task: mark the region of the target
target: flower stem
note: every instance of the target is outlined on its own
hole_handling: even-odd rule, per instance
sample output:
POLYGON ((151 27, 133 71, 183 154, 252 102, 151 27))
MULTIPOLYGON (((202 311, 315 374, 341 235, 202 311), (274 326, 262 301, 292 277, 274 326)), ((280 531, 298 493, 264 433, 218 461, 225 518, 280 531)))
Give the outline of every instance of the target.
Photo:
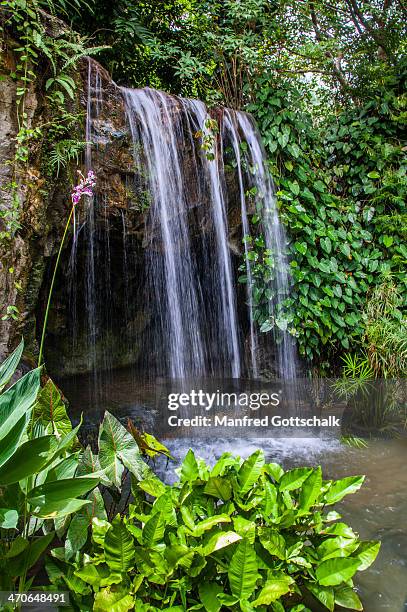
POLYGON ((43 326, 40 347, 39 351, 38 366, 41 366, 43 362, 43 352, 45 336, 48 318, 54 285, 59 264, 60 258, 63 248, 70 223, 74 210, 75 206, 72 206, 65 228, 60 245, 54 269, 48 297, 43 326))

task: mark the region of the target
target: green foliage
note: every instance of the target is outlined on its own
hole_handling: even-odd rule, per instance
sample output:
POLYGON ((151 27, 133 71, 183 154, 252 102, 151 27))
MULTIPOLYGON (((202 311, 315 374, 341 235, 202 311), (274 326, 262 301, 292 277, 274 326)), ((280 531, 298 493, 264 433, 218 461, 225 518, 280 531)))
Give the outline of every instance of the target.
POLYGON ((369 360, 364 356, 353 355, 346 353, 342 358, 343 364, 343 373, 344 377, 352 379, 367 380, 373 378, 374 372, 372 368, 369 363, 369 360))
MULTIPOLYGON (((86 46, 86 40, 71 31, 61 22, 54 23, 51 17, 40 9, 44 5, 53 13, 56 7, 54 2, 41 2, 37 0, 3 0, 0 26, 4 39, 5 49, 10 45, 17 61, 9 74, 17 83, 16 94, 16 105, 18 128, 14 157, 9 163, 13 165, 14 177, 8 187, 12 194, 11 203, 0 214, 5 226, 0 235, 3 240, 10 239, 20 228, 19 177, 28 163, 34 143, 47 138, 55 139, 55 134, 65 126, 68 134, 72 127, 66 125, 68 113, 66 107, 68 100, 73 100, 76 92, 76 83, 74 78, 74 69, 81 58, 97 53, 102 49, 86 46), (38 80, 38 76, 45 77, 45 88, 49 107, 52 111, 46 122, 33 128, 26 107, 27 98, 38 80), (59 32, 55 33, 54 26, 59 32)), ((66 165, 73 159, 77 160, 79 152, 83 149, 83 142, 65 139, 57 143, 51 151, 50 162, 51 167, 58 175, 61 167, 66 165)), ((88 5, 74 0, 76 7, 88 5)), ((58 2, 60 8, 69 6, 64 2, 58 2)))
MULTIPOLYGON (((381 105, 369 102, 363 108, 343 113, 334 125, 329 116, 325 121, 328 128, 326 132, 315 129, 311 116, 302 103, 309 95, 302 86, 287 82, 277 89, 267 76, 258 81, 257 101, 250 106, 258 121, 273 163, 272 170, 277 182, 277 196, 282 217, 289 229, 289 253, 293 287, 292 298, 286 302, 283 317, 292 322, 292 332, 297 336, 300 353, 309 359, 320 362, 350 348, 360 350, 367 330, 364 313, 370 288, 380 282, 380 274, 392 270, 401 294, 405 295, 405 265, 404 226, 400 216, 406 193, 405 166, 401 135, 395 116, 395 106, 401 112, 402 99, 394 95, 381 105), (392 224, 392 235, 381 235, 385 223, 392 224)), ((257 262, 253 269, 256 284, 255 305, 258 311, 257 318, 266 331, 274 325, 268 323, 267 306, 267 277, 270 273, 267 263, 272 255, 266 252, 260 237, 255 242, 257 262)))
POLYGON ((79 157, 85 148, 87 143, 73 139, 63 139, 55 143, 55 144, 47 156, 47 161, 53 172, 58 176, 62 168, 66 168, 73 161, 77 164, 79 164, 79 157))
MULTIPOLYGON (((57 428, 56 422, 61 422, 57 415, 66 415, 59 402, 55 403, 56 413, 53 418, 48 410, 48 400, 56 390, 50 380, 40 392, 40 368, 28 373, 0 394, 0 526, 3 534, 8 534, 0 540, 0 582, 3 589, 14 589, 17 583, 22 591, 31 584, 31 579, 27 581, 27 572, 36 563, 55 537, 55 528, 45 523, 45 519, 59 520, 91 502, 80 498, 98 484, 98 477, 85 478, 66 477, 63 468, 68 462, 76 466, 77 456, 72 450, 77 430, 57 428)), ((17 366, 23 350, 23 342, 0 367, 0 379, 2 388, 8 383, 17 366)))
POLYGON ((404 311, 405 305, 399 285, 395 283, 395 278, 390 275, 386 275, 370 294, 365 308, 366 328, 364 340, 370 365, 377 376, 390 377, 405 377, 407 373, 407 333, 406 316, 404 311))
POLYGON ((153 486, 147 486, 148 494, 143 493, 145 483, 133 487, 134 499, 127 516, 117 514, 112 521, 93 519, 91 544, 74 557, 67 558, 64 549, 56 549, 47 565, 50 578, 56 589, 69 587, 74 604, 80 609, 89 609, 94 601, 94 610, 131 610, 197 610, 218 612, 222 609, 247 611, 269 609, 298 611, 307 609, 299 603, 307 591, 332 612, 336 604, 349 609, 362 610, 362 605, 353 587, 352 579, 358 570, 366 569, 374 560, 379 550, 378 542, 362 542, 349 526, 339 521, 340 515, 327 508, 360 488, 364 478, 359 476, 324 482, 320 468, 296 468, 285 472, 278 464, 266 464, 263 451, 257 451, 244 461, 226 452, 211 469, 190 450, 178 471, 180 481, 172 486, 165 486, 157 480, 153 486))
MULTIPOLYGON (((22 591, 29 587, 33 578, 27 578, 28 572, 50 546, 55 536, 64 541, 64 555, 66 559, 72 558, 85 546, 93 519, 106 521, 109 512, 113 515, 118 507, 125 510, 129 495, 126 485, 130 474, 134 487, 141 479, 145 490, 162 486, 143 460, 136 440, 112 415, 106 413, 99 432, 99 454, 93 453, 90 447, 82 450, 76 437, 81 423, 73 429, 58 389, 50 379, 40 388, 40 369, 33 370, 4 391, 14 373, 23 352, 23 341, 18 348, 0 367, 0 478, 0 527, 2 534, 0 542, 0 585, 3 590, 13 589, 17 584, 22 591)), ((108 565, 118 572, 126 567, 126 538, 121 525, 115 520, 107 538, 108 551, 108 565)), ((142 438, 151 456, 158 452, 169 452, 152 437, 142 438)), ((152 524, 147 530, 153 540, 156 527, 152 524)))

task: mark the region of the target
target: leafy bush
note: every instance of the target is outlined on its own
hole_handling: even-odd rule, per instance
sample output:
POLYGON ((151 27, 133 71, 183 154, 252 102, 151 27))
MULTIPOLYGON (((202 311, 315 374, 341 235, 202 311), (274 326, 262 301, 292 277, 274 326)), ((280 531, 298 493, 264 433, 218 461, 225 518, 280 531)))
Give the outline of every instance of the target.
POLYGON ((57 537, 64 542, 65 557, 69 560, 87 542, 89 528, 94 517, 104 520, 118 508, 126 507, 127 492, 123 489, 129 473, 135 483, 139 480, 148 478, 152 484, 156 478, 142 459, 140 448, 149 456, 168 451, 152 437, 142 434, 133 427, 131 434, 110 414, 106 413, 99 432, 99 454, 94 454, 90 448, 82 449, 76 436, 82 423, 73 429, 58 389, 49 378, 41 389, 40 382, 40 368, 31 371, 2 393, 17 368, 24 346, 22 341, 19 346, 0 367, 0 527, 2 536, 0 540, 0 588, 4 590, 28 590, 34 579, 26 576, 57 537))
MULTIPOLYGON (((49 381, 40 391, 40 367, 24 376, 0 395, 0 525, 2 536, 0 543, 0 586, 5 590, 18 588, 25 591, 31 584, 33 579, 27 580, 27 573, 53 541, 57 523, 91 502, 80 498, 98 485, 98 478, 93 476, 80 478, 74 476, 78 460, 74 447, 78 428, 72 429, 56 387, 49 381)), ((22 343, 0 367, 0 390, 4 389, 13 375, 21 357, 23 347, 22 343)))
MULTIPOLYGON (((381 275, 391 271, 400 295, 405 295, 405 264, 406 260, 404 203, 406 194, 405 155, 399 123, 405 108, 405 100, 389 88, 378 101, 368 100, 362 107, 342 112, 337 120, 328 114, 319 118, 320 128, 316 128, 312 109, 312 94, 300 83, 274 81, 270 76, 257 79, 256 98, 250 107, 258 122, 272 165, 272 172, 277 184, 277 195, 281 216, 287 226, 290 242, 288 247, 293 283, 292 293, 278 319, 288 321, 290 331, 298 338, 299 353, 314 363, 331 362, 341 352, 361 349, 366 328, 363 312, 367 305, 367 296, 381 281, 381 275)), ((255 223, 252 230, 257 239, 253 242, 256 259, 254 270, 256 320, 267 330, 268 326, 268 285, 265 281, 270 275, 269 255, 264 250, 255 223)), ((376 339, 378 330, 370 329, 376 339)))
POLYGON ((135 608, 138 612, 198 610, 217 612, 222 609, 248 612, 254 610, 289 610, 298 612, 308 610, 301 602, 306 597, 319 600, 329 611, 337 604, 349 609, 361 610, 362 606, 353 586, 352 578, 358 570, 365 570, 374 560, 381 544, 373 541, 362 542, 351 528, 339 520, 339 513, 325 509, 358 490, 364 481, 363 475, 335 481, 323 481, 321 468, 296 468, 285 472, 278 464, 265 462, 263 451, 257 451, 244 461, 226 452, 211 470, 190 450, 178 472, 180 481, 171 487, 149 477, 133 488, 134 502, 130 505, 128 516, 117 514, 112 521, 93 519, 90 547, 68 559, 64 548, 54 550, 48 568, 50 579, 57 588, 70 588, 77 610, 129 610, 135 608))

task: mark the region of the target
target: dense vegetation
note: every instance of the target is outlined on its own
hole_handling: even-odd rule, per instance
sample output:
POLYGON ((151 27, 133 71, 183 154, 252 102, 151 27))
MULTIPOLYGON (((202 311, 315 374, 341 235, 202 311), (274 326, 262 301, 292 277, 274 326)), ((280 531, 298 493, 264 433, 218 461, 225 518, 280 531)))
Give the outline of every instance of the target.
POLYGON ((373 564, 379 550, 380 542, 364 541, 329 508, 361 487, 364 476, 347 477, 336 481, 322 479, 321 468, 296 468, 285 472, 279 464, 265 462, 264 453, 258 450, 244 461, 226 452, 211 469, 190 450, 178 471, 179 482, 169 487, 157 478, 143 458, 169 452, 150 436, 142 436, 131 424, 128 431, 107 411, 99 428, 98 449, 81 448, 76 437, 81 424, 73 430, 58 391, 49 378, 40 388, 40 368, 34 369, 1 394, 14 372, 23 350, 23 343, 0 367, 0 589, 24 592, 32 586, 41 587, 41 575, 35 579, 39 559, 48 551, 46 570, 51 585, 37 595, 47 598, 47 589, 71 592, 71 609, 124 612, 134 609, 138 612, 201 610, 206 612, 263 610, 310 612, 303 602, 306 597, 312 610, 316 599, 332 612, 335 605, 358 611, 363 607, 353 587, 352 576, 373 564))
MULTIPOLYGON (((407 346, 405 319, 406 291, 406 164, 402 130, 406 115, 405 9, 399 0, 344 0, 333 6, 329 1, 241 0, 176 0, 169 2, 122 0, 113 4, 100 0, 8 0, 3 2, 3 30, 6 36, 18 36, 22 44, 14 77, 20 81, 19 97, 20 136, 15 162, 24 165, 32 142, 41 138, 53 143, 47 155, 49 172, 56 173, 82 152, 83 136, 71 137, 81 118, 66 109, 66 101, 74 96, 75 84, 73 69, 79 57, 94 52, 120 84, 158 87, 177 94, 199 97, 211 104, 223 104, 254 113, 263 136, 277 188, 278 204, 288 231, 293 287, 292 297, 276 319, 270 319, 267 306, 270 253, 265 252, 253 217, 251 241, 255 266, 255 302, 257 323, 265 331, 277 326, 287 328, 297 337, 300 352, 312 366, 327 372, 338 365, 338 355, 345 352, 367 355, 377 376, 404 375, 407 346), (36 78, 35 65, 41 67, 54 117, 40 134, 25 128, 24 96, 30 83, 36 78), (41 21, 43 8, 70 24, 72 30, 54 39, 41 21), (368 306, 372 295, 387 295, 390 286, 398 306, 384 317, 368 306), (402 360, 389 359, 395 352, 402 360)), ((14 211, 8 211, 3 237, 18 229, 18 202, 14 211)), ((12 307, 7 316, 17 316, 12 307)))
MULTIPOLYGON (((287 229, 293 291, 276 318, 271 320, 267 306, 269 278, 273 271, 273 254, 265 250, 256 214, 251 220, 250 255, 254 273, 256 322, 264 332, 277 326, 297 336, 300 354, 320 372, 332 372, 344 353, 347 375, 364 379, 405 375, 407 363, 406 298, 406 163, 402 129, 406 114, 405 8, 399 0, 306 0, 290 3, 283 0, 117 0, 1 0, 2 71, 18 82, 16 114, 19 132, 12 161, 13 176, 7 187, 13 205, 0 209, 0 246, 8 243, 20 230, 19 181, 33 155, 41 157, 44 176, 52 182, 62 170, 72 171, 84 150, 83 116, 75 105, 77 93, 76 67, 80 58, 94 53, 119 84, 153 87, 254 113, 262 135, 275 181, 279 210, 287 229), (31 129, 26 104, 33 85, 45 93, 47 113, 43 124, 31 129), (10 68, 4 58, 11 49, 18 62, 10 68), (50 27, 49 13, 58 18, 50 27)), ((24 348, 22 343, 0 368, 0 590, 37 588, 70 590, 73 609, 152 612, 156 610, 218 610, 307 612, 319 602, 327 608, 363 609, 352 580, 357 571, 366 569, 376 558, 380 543, 362 541, 334 510, 325 510, 362 486, 363 476, 348 477, 338 481, 323 480, 320 468, 298 468, 286 471, 257 452, 244 461, 227 453, 211 469, 190 450, 179 471, 179 482, 169 487, 158 479, 146 459, 169 452, 152 437, 141 434, 130 423, 128 430, 107 412, 100 427, 96 448, 82 449, 59 391, 40 366, 10 385, 24 348)), ((389 403, 387 396, 372 404, 379 425, 389 403)), ((21 317, 14 304, 2 306, 2 320, 21 317)))

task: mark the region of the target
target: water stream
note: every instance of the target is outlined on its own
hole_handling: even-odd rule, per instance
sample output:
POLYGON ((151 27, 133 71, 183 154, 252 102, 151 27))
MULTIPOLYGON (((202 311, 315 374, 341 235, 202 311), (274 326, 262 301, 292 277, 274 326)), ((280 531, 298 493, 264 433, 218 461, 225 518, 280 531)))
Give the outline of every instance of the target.
MULTIPOLYGON (((365 539, 381 539, 382 547, 376 562, 366 571, 358 574, 356 585, 367 612, 407 612, 407 536, 405 531, 407 474, 405 467, 407 439, 370 439, 366 448, 351 448, 341 443, 338 435, 279 438, 249 437, 245 434, 221 436, 212 430, 207 434, 202 429, 188 430, 180 430, 162 440, 169 448, 175 460, 168 465, 165 460, 156 461, 155 468, 168 483, 177 479, 174 470, 190 448, 212 465, 225 450, 244 457, 262 447, 268 460, 281 463, 285 469, 297 466, 322 466, 325 478, 342 478, 350 475, 365 474, 366 480, 361 490, 354 495, 347 496, 337 507, 344 520, 365 539)), ((116 371, 113 382, 105 385, 99 408, 89 401, 87 388, 92 382, 89 376, 74 381, 65 380, 62 388, 71 401, 71 413, 76 423, 82 411, 86 412, 85 433, 90 441, 94 440, 103 409, 108 409, 125 423, 130 416, 138 427, 144 427, 146 431, 157 433, 162 423, 168 416, 167 400, 169 391, 174 390, 174 381, 170 379, 157 381, 137 379, 130 369, 116 371)), ((258 383, 248 381, 239 383, 211 379, 187 383, 190 387, 231 389, 233 384, 247 390, 252 384, 260 391, 258 383)))

